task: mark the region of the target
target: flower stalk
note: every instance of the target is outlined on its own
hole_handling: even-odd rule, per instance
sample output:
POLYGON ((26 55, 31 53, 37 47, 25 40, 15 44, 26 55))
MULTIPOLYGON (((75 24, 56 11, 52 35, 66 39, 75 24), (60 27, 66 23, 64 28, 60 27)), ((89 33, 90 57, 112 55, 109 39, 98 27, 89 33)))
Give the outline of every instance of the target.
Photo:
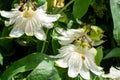
POLYGON ((68 6, 74 2, 74 0, 72 0, 66 4, 58 13, 62 13, 65 9, 67 9, 68 6))
MULTIPOLYGON (((47 40, 44 40, 41 51, 40 53, 43 53, 45 49, 45 47, 47 40)), ((46 35, 48 35, 49 29, 46 30, 46 35)))

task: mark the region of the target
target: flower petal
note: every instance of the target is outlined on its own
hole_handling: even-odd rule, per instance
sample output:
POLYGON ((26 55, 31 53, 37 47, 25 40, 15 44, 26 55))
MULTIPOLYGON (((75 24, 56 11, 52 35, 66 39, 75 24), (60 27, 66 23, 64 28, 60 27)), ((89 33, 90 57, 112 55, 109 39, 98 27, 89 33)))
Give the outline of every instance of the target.
POLYGON ((77 77, 78 73, 79 72, 74 69, 76 68, 70 67, 68 69, 68 76, 73 78, 77 77))
MULTIPOLYGON (((41 40, 45 40, 46 39, 46 35, 43 30, 42 28, 38 27, 34 29, 34 34, 37 39, 41 40)), ((40 26, 40 25, 39 24, 39 26, 40 26)))
POLYGON ((69 65, 68 74, 69 76, 74 78, 75 77, 77 76, 82 65, 82 62, 80 61, 82 61, 79 54, 77 53, 72 53, 71 57, 70 57, 68 65, 69 65))
POLYGON ((32 25, 32 21, 30 20, 26 22, 25 31, 26 35, 31 36, 35 35, 34 34, 34 29, 33 28, 35 27, 33 23, 32 25))
POLYGON ((89 55, 90 54, 96 55, 97 54, 97 50, 94 48, 90 48, 92 49, 89 49, 88 53, 89 51, 89 55))
POLYGON ((63 59, 58 59, 60 60, 55 61, 56 65, 63 68, 67 68, 68 67, 67 60, 63 59))
POLYGON ((61 14, 51 15, 47 14, 43 14, 42 16, 41 14, 42 20, 44 23, 50 23, 55 21, 59 19, 60 15, 61 14))
POLYGON ((14 12, 10 11, 12 12, 4 11, 0 11, 1 15, 2 16, 7 18, 11 18, 14 14, 14 12))
POLYGON ((55 15, 48 15, 44 13, 45 14, 42 13, 40 14, 38 14, 39 20, 42 25, 43 26, 47 28, 52 28, 53 27, 53 23, 51 22, 55 22, 57 20, 59 20, 57 19, 61 16, 59 14, 55 15))
POLYGON ((14 25, 12 30, 9 35, 12 37, 20 37, 23 33, 24 35, 24 30, 25 22, 24 21, 20 16, 16 21, 14 25))
POLYGON ((75 45, 71 45, 71 44, 67 46, 63 46, 63 47, 59 49, 59 53, 61 53, 54 57, 57 58, 61 58, 65 57, 69 55, 71 55, 72 52, 73 52, 74 46, 75 45), (70 51, 71 53, 69 53, 70 51))
POLYGON ((78 30, 74 29, 68 29, 67 31, 62 29, 56 28, 56 30, 59 34, 63 35, 56 38, 58 39, 60 44, 65 45, 72 43, 73 41, 81 35, 83 35, 84 31, 83 29, 76 29, 78 30))
POLYGON ((117 69, 113 67, 110 68, 110 73, 102 75, 102 77, 109 78, 113 79, 118 80, 120 79, 120 70, 117 69))
POLYGON ((88 54, 90 53, 86 54, 89 62, 88 61, 89 65, 89 68, 93 73, 97 75, 100 75, 104 72, 100 71, 103 69, 102 68, 96 65, 94 60, 94 56, 96 55, 92 54, 88 54))
POLYGON ((54 24, 52 23, 44 23, 43 21, 42 25, 47 28, 49 29, 53 27, 54 24))
POLYGON ((85 79, 90 79, 90 75, 89 71, 85 66, 83 62, 81 63, 83 63, 81 69, 79 71, 80 75, 85 79))
POLYGON ((62 37, 57 37, 58 40, 59 38, 59 43, 62 45, 66 45, 73 42, 73 39, 69 39, 71 38, 60 36, 62 37))

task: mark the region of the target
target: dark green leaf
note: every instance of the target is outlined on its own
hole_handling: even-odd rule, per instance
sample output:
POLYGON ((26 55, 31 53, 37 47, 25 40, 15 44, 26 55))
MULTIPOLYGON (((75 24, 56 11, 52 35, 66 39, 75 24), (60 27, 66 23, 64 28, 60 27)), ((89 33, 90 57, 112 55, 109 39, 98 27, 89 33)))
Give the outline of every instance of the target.
POLYGON ((13 40, 13 39, 8 36, 10 31, 9 31, 8 27, 4 27, 0 36, 0 46, 2 53, 5 53, 2 55, 9 56, 13 54, 11 52, 13 48, 13 42, 12 44, 13 40), (9 52, 9 53, 8 54, 8 52, 9 52))
POLYGON ((60 43, 59 45, 58 40, 55 39, 58 34, 54 31, 56 30, 53 30, 52 37, 52 44, 53 54, 57 54, 58 52, 59 47, 60 49, 60 43))
POLYGON ((106 59, 114 57, 120 57, 120 48, 115 48, 111 50, 104 58, 105 59, 106 59))
POLYGON ((41 6, 42 5, 47 1, 45 0, 35 0, 37 3, 37 7, 41 6))
POLYGON ((6 1, 0 0, 0 11, 1 9, 4 10, 10 10, 11 9, 11 5, 13 1, 14 0, 4 0, 6 1))
POLYGON ((92 0, 75 0, 75 2, 73 6, 73 14, 75 18, 80 18, 84 16, 88 9, 89 5, 91 1, 92 0))
POLYGON ((12 77, 16 74, 20 72, 23 72, 31 70, 35 68, 46 56, 42 54, 38 53, 35 53, 31 54, 13 63, 3 74, 1 79, 4 80, 11 80, 12 77))
POLYGON ((116 0, 110 0, 110 5, 113 19, 114 25, 114 32, 113 30, 115 40, 117 41, 118 45, 120 45, 120 30, 119 32, 120 28, 120 21, 119 23, 120 19, 120 4, 117 3, 116 0))
POLYGON ((42 61, 31 73, 28 77, 28 80, 61 80, 54 66, 54 62, 46 59, 47 60, 42 61))

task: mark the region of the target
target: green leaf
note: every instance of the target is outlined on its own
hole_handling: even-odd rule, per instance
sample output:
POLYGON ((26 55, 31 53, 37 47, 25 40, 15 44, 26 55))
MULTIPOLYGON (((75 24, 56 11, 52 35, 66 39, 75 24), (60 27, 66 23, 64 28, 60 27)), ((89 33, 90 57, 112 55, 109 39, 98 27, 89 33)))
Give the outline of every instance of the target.
POLYGON ((15 62, 9 67, 7 69, 3 74, 1 78, 1 80, 11 80, 12 77, 16 74, 20 72, 23 72, 31 70, 35 68, 43 59, 47 57, 48 56, 38 53, 34 53, 32 54, 31 54, 15 62))
POLYGON ((100 63, 103 58, 103 48, 101 46, 97 48, 97 55, 95 57, 95 61, 97 65, 100 65, 100 63))
POLYGON ((42 5, 47 1, 45 0, 35 0, 37 3, 37 7, 41 6, 42 5))
POLYGON ((115 48, 111 50, 104 58, 105 59, 106 59, 114 57, 120 57, 120 48, 115 48))
POLYGON ((75 18, 82 18, 84 16, 88 9, 89 5, 91 1, 92 0, 75 0, 75 2, 73 6, 73 14, 75 18))
POLYGON ((3 57, 0 52, 0 64, 3 65, 3 57))
POLYGON ((54 62, 46 59, 47 60, 42 61, 31 73, 28 77, 27 80, 61 80, 54 66, 54 62))
POLYGON ((53 54, 57 54, 58 52, 59 47, 60 49, 60 44, 59 44, 57 39, 56 38, 57 34, 58 35, 55 30, 53 30, 52 37, 52 44, 53 54))
POLYGON ((11 52, 13 48, 13 42, 12 44, 13 40, 13 39, 9 37, 8 36, 10 31, 9 31, 8 27, 4 27, 0 36, 0 47, 2 51, 2 53, 5 53, 2 55, 9 56, 13 54, 11 52), (9 53, 8 54, 8 52, 9 52, 9 53))
POLYGON ((118 1, 115 0, 110 0, 110 5, 113 19, 114 25, 114 31, 113 29, 114 37, 115 39, 118 44, 119 46, 120 44, 120 30, 119 32, 120 28, 120 21, 119 23, 120 19, 120 4, 116 2, 118 1))

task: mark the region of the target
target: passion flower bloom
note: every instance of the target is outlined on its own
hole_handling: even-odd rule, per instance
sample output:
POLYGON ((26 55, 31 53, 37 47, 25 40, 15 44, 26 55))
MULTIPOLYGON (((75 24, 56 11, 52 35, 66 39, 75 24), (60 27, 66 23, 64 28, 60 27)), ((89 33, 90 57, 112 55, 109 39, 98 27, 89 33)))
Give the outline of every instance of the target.
POLYGON ((36 7, 32 4, 31 0, 25 0, 27 1, 23 3, 22 6, 19 6, 14 9, 11 10, 13 11, 1 11, 0 14, 1 12, 1 16, 8 18, 10 18, 10 20, 5 22, 5 25, 8 26, 13 24, 13 28, 9 35, 12 37, 19 37, 23 35, 24 33, 28 36, 32 36, 34 35, 37 39, 41 40, 45 40, 46 38, 46 36, 43 30, 43 27, 50 28, 54 27, 53 26, 53 23, 51 22, 55 22, 60 16, 59 14, 53 15, 46 14, 45 6, 46 7, 47 5, 46 4, 38 8, 34 8, 36 7))
POLYGON ((85 79, 90 79, 90 71, 97 75, 101 75, 102 73, 102 68, 96 65, 94 59, 95 56, 97 52, 95 48, 91 48, 78 46, 72 44, 68 44, 70 45, 64 46, 63 47, 59 49, 59 53, 61 53, 57 55, 54 57, 59 59, 55 62, 57 66, 64 68, 68 68, 68 76, 73 78, 77 76, 79 74, 85 79))
POLYGON ((111 71, 107 74, 104 74, 103 77, 108 78, 115 80, 120 80, 120 68, 116 69, 118 68, 111 67, 110 70, 111 71))
POLYGON ((88 41, 90 42, 92 46, 97 46, 103 43, 105 41, 100 39, 103 37, 103 33, 102 29, 96 26, 91 26, 90 30, 88 29, 86 30, 85 28, 73 29, 69 29, 65 30, 58 28, 56 30, 59 35, 60 33, 60 35, 56 37, 59 41, 60 44, 62 45, 66 45, 71 43, 75 40, 79 39, 83 37, 85 37, 87 40, 88 41), (89 35, 88 32, 87 31, 89 31, 89 35))
POLYGON ((61 35, 56 37, 59 41, 60 44, 62 45, 66 45, 71 43, 76 39, 84 34, 85 30, 84 32, 84 29, 80 28, 82 29, 72 29, 64 30, 60 28, 57 28, 56 31, 61 35))

